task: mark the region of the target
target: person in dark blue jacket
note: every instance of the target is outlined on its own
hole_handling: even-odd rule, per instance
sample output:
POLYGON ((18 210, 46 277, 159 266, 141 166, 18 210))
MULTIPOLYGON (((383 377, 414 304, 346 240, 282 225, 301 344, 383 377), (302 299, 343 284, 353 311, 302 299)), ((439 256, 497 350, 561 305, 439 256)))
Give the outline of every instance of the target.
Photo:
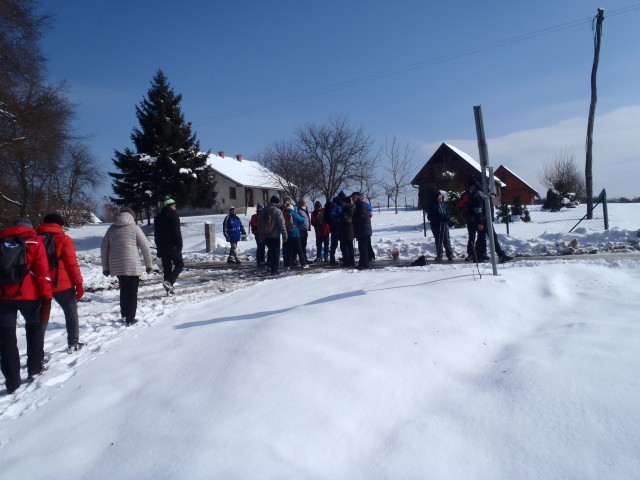
POLYGON ((428 211, 427 217, 430 223, 430 227, 434 237, 436 245, 436 262, 442 262, 443 249, 446 253, 447 259, 451 262, 453 258, 450 240, 449 228, 450 214, 448 207, 444 202, 444 198, 441 191, 433 195, 433 200, 428 211))
POLYGON ((242 239, 246 239, 246 234, 241 219, 237 216, 235 207, 231 207, 228 214, 223 221, 223 233, 226 240, 231 245, 227 263, 233 263, 240 264, 241 262, 238 257, 237 252, 237 242, 242 239))

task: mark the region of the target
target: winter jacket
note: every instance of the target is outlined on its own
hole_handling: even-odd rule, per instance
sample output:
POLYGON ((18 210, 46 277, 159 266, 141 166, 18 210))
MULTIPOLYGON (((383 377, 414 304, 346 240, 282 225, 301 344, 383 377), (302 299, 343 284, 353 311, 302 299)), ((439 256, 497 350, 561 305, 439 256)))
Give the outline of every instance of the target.
POLYGON ((289 207, 287 210, 290 215, 291 215, 294 228, 293 230, 287 232, 289 237, 294 238, 300 238, 301 234, 301 229, 305 228, 305 218, 297 213, 293 207, 289 207))
POLYGON ((183 247, 183 241, 180 228, 180 219, 178 214, 169 206, 164 206, 154 220, 154 236, 157 249, 157 256, 161 258, 164 253, 170 252, 174 248, 181 251, 183 247))
POLYGON ((24 239, 26 246, 26 263, 28 272, 21 285, 17 284, 4 284, 0 285, 0 301, 7 300, 31 300, 52 299, 52 293, 48 262, 45 246, 41 238, 37 236, 35 229, 19 226, 14 226, 0 231, 0 242, 14 237, 18 237, 24 239))
POLYGON ((432 202, 430 206, 427 214, 427 218, 430 223, 432 227, 438 228, 443 224, 447 226, 449 225, 450 217, 450 213, 447 205, 443 202, 439 203, 437 199, 440 194, 438 193, 433 196, 432 202))
POLYGON ((251 218, 249 223, 250 229, 252 234, 257 237, 258 233, 258 223, 259 213, 257 212, 253 214, 251 218))
POLYGON ((78 263, 75 246, 73 240, 69 236, 65 234, 62 226, 56 223, 43 223, 37 230, 37 234, 48 233, 52 233, 54 243, 56 247, 56 255, 58 259, 58 267, 50 270, 49 274, 52 284, 53 293, 56 293, 67 290, 73 287, 82 285, 83 279, 78 263))
POLYGON ((223 232, 225 239, 229 242, 237 242, 241 240, 242 236, 246 235, 241 219, 236 215, 229 214, 225 218, 223 222, 223 232))
POLYGON ((107 231, 102 241, 101 248, 102 270, 114 276, 140 276, 145 272, 142 268, 138 248, 142 251, 144 262, 146 269, 153 269, 153 264, 149 244, 144 234, 130 213, 124 212, 118 215, 107 231))
POLYGON ((304 225, 303 225, 299 228, 304 231, 310 231, 311 229, 310 215, 306 206, 302 207, 297 207, 297 214, 303 218, 304 220, 304 225))
POLYGON ((340 241, 347 242, 351 242, 355 238, 353 224, 353 207, 350 203, 349 205, 342 207, 339 222, 339 231, 338 236, 340 241))
POLYGON ((321 207, 314 210, 311 214, 311 224, 313 225, 317 237, 322 237, 330 235, 330 227, 329 223, 324 220, 324 214, 325 210, 321 207), (323 218, 321 222, 318 219, 318 214, 321 213, 323 218))
POLYGON ((262 242, 266 240, 264 239, 276 238, 282 234, 282 242, 284 243, 288 240, 288 235, 285 224, 284 218, 282 212, 275 203, 269 203, 269 205, 263 209, 259 216, 258 223, 259 236, 262 242), (271 214, 275 220, 275 228, 269 233, 265 235, 263 232, 263 227, 267 219, 269 214, 271 214))
POLYGON ((325 212, 325 221, 329 224, 331 232, 337 232, 339 228, 340 215, 342 211, 341 202, 336 196, 331 202, 327 202, 324 208, 325 212))
POLYGON ((353 209, 353 223, 354 233, 356 238, 370 237, 372 235, 371 216, 368 206, 368 203, 358 200, 353 209))

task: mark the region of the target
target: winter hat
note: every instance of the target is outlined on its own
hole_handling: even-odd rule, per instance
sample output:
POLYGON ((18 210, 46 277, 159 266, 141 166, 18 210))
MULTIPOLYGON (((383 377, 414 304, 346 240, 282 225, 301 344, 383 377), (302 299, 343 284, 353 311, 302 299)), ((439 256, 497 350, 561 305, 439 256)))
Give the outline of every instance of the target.
POLYGON ((473 185, 478 186, 478 182, 477 179, 472 177, 473 178, 470 178, 468 182, 468 186, 472 186, 473 185))
POLYGON ((265 206, 261 203, 258 203, 256 208, 257 208, 258 211, 263 209, 264 207, 265 206))
POLYGON ((346 196, 341 199, 341 201, 342 203, 351 204, 352 202, 350 197, 346 197, 346 196))
POLYGON ((322 203, 320 201, 316 201, 314 204, 315 209, 316 208, 320 207, 320 208, 322 207, 322 203))
POLYGON ((236 210, 236 207, 235 206, 231 206, 229 209, 230 214, 231 212, 236 210))
POLYGON ((33 224, 31 220, 29 218, 25 217, 21 217, 16 219, 13 221, 13 226, 23 227, 28 228, 33 228, 33 224))
POLYGON ((62 216, 60 214, 56 213, 51 213, 46 215, 43 219, 43 223, 53 223, 62 226, 64 225, 64 220, 62 216))
POLYGON ((170 206, 175 204, 176 203, 173 199, 169 197, 165 197, 165 199, 163 203, 164 206, 170 206))
POLYGON ((270 203, 276 204, 276 205, 280 203, 280 201, 278 197, 274 195, 270 199, 270 203))
POLYGON ((127 213, 131 214, 134 218, 135 220, 135 213, 132 209, 128 207, 125 207, 120 210, 120 213, 127 213))
POLYGON ((338 195, 338 198, 344 198, 346 196, 344 192, 344 191, 341 190, 338 195))
POLYGON ((354 191, 351 195, 351 197, 356 196, 360 197, 361 195, 361 193, 357 191, 354 191))

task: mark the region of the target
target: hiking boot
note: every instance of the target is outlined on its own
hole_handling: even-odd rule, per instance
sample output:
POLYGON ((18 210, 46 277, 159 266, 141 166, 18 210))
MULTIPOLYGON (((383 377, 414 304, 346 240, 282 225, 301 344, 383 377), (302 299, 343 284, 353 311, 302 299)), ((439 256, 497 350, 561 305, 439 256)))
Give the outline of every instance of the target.
POLYGON ((239 258, 236 258, 235 260, 235 264, 240 264, 241 262, 239 258))
POLYGON ((84 343, 78 342, 77 343, 68 345, 67 349, 67 353, 70 354, 75 351, 78 351, 82 349, 85 345, 84 343))
POLYGON ((489 261, 491 259, 486 255, 481 255, 477 257, 479 262, 489 261))
POLYGON ((6 387, 6 391, 7 395, 11 395, 11 394, 15 393, 15 391, 19 388, 19 384, 18 386, 12 387, 6 387))
POLYGON ((467 255, 469 256, 465 257, 464 261, 467 262, 474 262, 475 260, 474 256, 472 255, 467 255))
POLYGON ((302 269, 308 269, 310 268, 309 265, 310 264, 306 264, 302 266, 302 269))
POLYGON ((41 365, 39 370, 37 371, 33 371, 28 373, 28 380, 31 381, 35 378, 34 377, 42 374, 45 372, 46 368, 45 362, 41 362, 41 365))
POLYGON ((442 258, 440 257, 436 257, 435 260, 436 263, 442 263, 442 258))
POLYGON ((234 264, 236 263, 234 259, 232 257, 228 257, 227 262, 229 264, 234 264))
POLYGON ((167 280, 166 280, 163 282, 163 286, 167 294, 168 295, 172 295, 174 292, 174 288, 172 284, 167 280))
POLYGON ((447 256, 447 261, 449 262, 453 262, 453 258, 452 255, 448 255, 450 256, 447 256))
POLYGON ((501 262, 507 262, 513 259, 513 256, 507 255, 508 254, 503 254, 499 256, 500 263, 501 262))
POLYGON ((132 320, 127 320, 126 319, 125 324, 127 327, 135 325, 138 321, 137 319, 130 319, 132 320))

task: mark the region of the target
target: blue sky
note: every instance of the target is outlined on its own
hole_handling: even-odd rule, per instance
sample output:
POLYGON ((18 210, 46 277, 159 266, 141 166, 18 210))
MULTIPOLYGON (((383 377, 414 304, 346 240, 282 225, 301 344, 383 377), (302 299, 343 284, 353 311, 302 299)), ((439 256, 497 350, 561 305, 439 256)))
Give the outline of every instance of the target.
MULTIPOLYGON (((377 150, 389 136, 413 148, 416 173, 443 140, 478 158, 473 106, 482 105, 491 166, 504 164, 544 194, 538 179, 543 164, 562 151, 570 151, 583 171, 591 72, 594 52, 590 19, 603 7, 605 14, 598 80, 598 100, 594 133, 594 193, 606 188, 609 196, 639 196, 640 138, 640 3, 631 0, 607 2, 580 0, 518 2, 499 0, 490 2, 464 1, 433 2, 417 1, 372 2, 363 0, 287 1, 221 1, 113 0, 109 2, 58 0, 45 5, 55 16, 53 29, 46 34, 42 45, 49 62, 50 80, 67 82, 69 96, 77 106, 76 130, 91 135, 90 147, 106 170, 112 170, 113 151, 131 147, 130 133, 137 124, 134 108, 146 94, 156 70, 162 69, 176 92, 183 94, 182 108, 187 120, 191 121, 203 148, 251 159, 275 141, 291 138, 296 129, 308 123, 323 123, 332 117, 345 116, 372 135, 377 150)), ((104 194, 111 193, 106 179, 104 194)))

